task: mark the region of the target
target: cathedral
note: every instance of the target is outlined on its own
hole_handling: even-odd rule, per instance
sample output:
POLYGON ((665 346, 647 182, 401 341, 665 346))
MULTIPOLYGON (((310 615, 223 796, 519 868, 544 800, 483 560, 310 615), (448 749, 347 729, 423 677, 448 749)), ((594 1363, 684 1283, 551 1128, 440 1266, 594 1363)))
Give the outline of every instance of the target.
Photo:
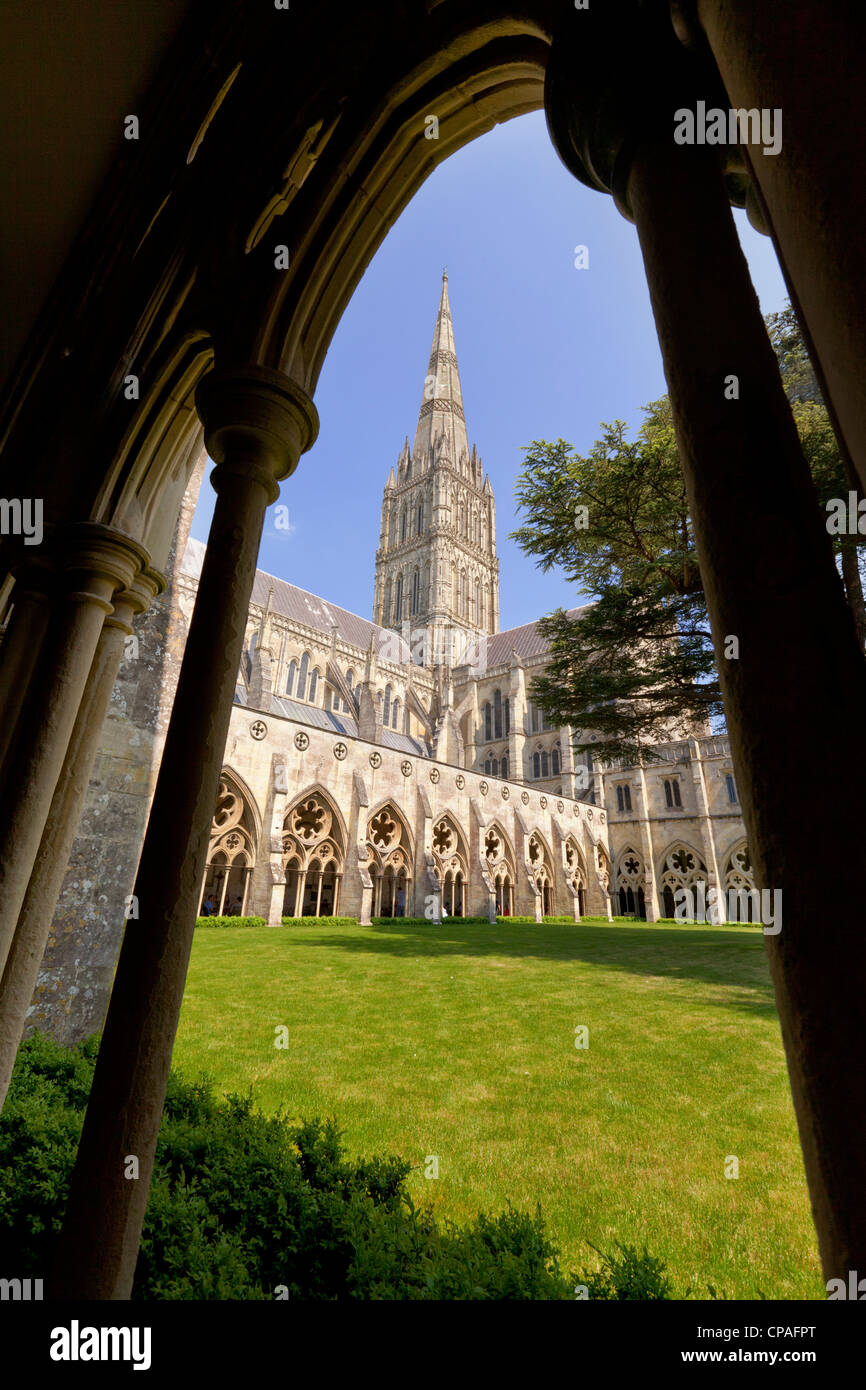
MULTIPOLYGON (((675 915, 677 889, 750 892, 754 885, 728 738, 707 732, 656 746, 642 767, 612 767, 573 753, 574 729, 550 727, 532 697, 533 678, 543 670, 547 651, 535 623, 500 629, 495 494, 466 426, 448 287, 444 276, 413 445, 406 440, 384 486, 370 620, 262 570, 256 573, 199 903, 202 914, 259 916, 275 927, 285 918, 351 916, 366 924, 379 917, 549 917, 634 915, 648 921, 675 915)), ((187 535, 206 463, 200 458, 181 510, 167 589, 139 629, 131 659, 122 663, 28 1021, 72 1042, 99 1027, 110 983, 202 565, 205 546, 187 535)))
MULTIPOLYGON (((257 573, 202 897, 207 910, 259 915, 275 926, 283 917, 351 915, 363 923, 380 916, 546 916, 633 914, 649 920, 674 915, 674 891, 701 881, 724 890, 753 886, 727 739, 709 736, 659 746, 647 767, 610 769, 574 756, 572 728, 551 728, 532 698, 532 680, 545 663, 545 646, 535 623, 500 629, 495 500, 490 480, 467 433, 449 294, 445 273, 413 445, 407 438, 384 486, 371 622, 268 573, 257 573)), ((181 606, 191 613, 204 546, 190 539, 181 571, 181 606)))

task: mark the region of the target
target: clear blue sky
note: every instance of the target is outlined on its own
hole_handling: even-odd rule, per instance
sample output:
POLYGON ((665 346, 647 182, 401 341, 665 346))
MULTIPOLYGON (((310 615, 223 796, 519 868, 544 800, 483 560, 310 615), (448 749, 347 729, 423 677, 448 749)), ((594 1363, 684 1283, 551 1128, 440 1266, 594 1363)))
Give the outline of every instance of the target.
MULTIPOLYGON (((259 557, 260 567, 366 617, 371 616, 374 564, 383 487, 407 433, 413 440, 445 263, 449 272, 449 289, 470 443, 476 442, 496 496, 503 629, 580 600, 574 589, 555 571, 545 575, 506 537, 516 523, 513 494, 525 447, 534 439, 564 438, 583 453, 598 436, 600 422, 621 418, 634 427, 642 418, 639 407, 666 392, 665 382, 635 228, 618 214, 610 197, 587 189, 566 171, 551 146, 541 111, 500 126, 450 157, 433 173, 387 236, 350 303, 330 347, 315 396, 321 420, 320 438, 282 487, 281 501, 290 507, 291 532, 276 531, 270 512, 259 557), (589 269, 574 269, 574 247, 588 246, 589 269)), ((737 212, 737 224, 764 313, 779 309, 787 296, 772 246, 737 212)), ((206 479, 191 533, 205 541, 214 495, 206 479)))

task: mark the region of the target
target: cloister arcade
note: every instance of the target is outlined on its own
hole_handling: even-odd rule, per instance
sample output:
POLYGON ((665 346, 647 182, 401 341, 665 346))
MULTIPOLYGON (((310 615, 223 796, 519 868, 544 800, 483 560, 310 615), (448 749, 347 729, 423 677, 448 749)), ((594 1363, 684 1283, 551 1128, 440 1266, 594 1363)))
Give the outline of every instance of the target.
MULTIPOLYGON (((423 179, 452 151, 500 121, 544 105, 552 141, 574 177, 613 200, 637 230, 658 330, 718 661, 755 883, 786 892, 785 931, 766 940, 825 1276, 866 1267, 866 1147, 862 1142, 866 1044, 861 1025, 866 961, 841 874, 828 878, 826 864, 860 862, 866 822, 866 670, 731 214, 732 201, 773 238, 851 476, 866 486, 866 206, 859 111, 866 18, 861 8, 792 0, 783 9, 735 0, 599 0, 586 9, 540 0, 291 7, 214 0, 189 6, 155 75, 140 76, 141 141, 102 152, 74 210, 58 211, 58 235, 68 255, 38 318, 32 309, 2 403, 3 494, 45 497, 46 544, 39 554, 4 536, 2 595, 15 601, 3 644, 0 755, 7 794, 0 807, 0 1036, 5 1093, 127 635, 161 588, 180 504, 205 439, 218 498, 135 881, 143 919, 124 933, 51 1285, 55 1298, 129 1297, 197 912, 203 887, 264 512, 318 433, 313 395, 335 326, 374 252, 423 179), (697 100, 739 108, 785 108, 785 146, 775 158, 755 148, 676 145, 672 112, 697 100), (791 752, 817 727, 827 765, 844 771, 818 817, 803 814, 800 764, 791 752), (122 1155, 138 1155, 140 1180, 125 1180, 122 1155), (725 634, 738 634, 740 659, 724 660, 725 634), (424 138, 427 113, 436 112, 439 139, 424 138), (732 371, 740 388, 735 401, 723 392, 732 371)), ((411 888, 409 834, 390 805, 374 813, 369 841, 381 909, 411 888)), ((704 862, 686 844, 664 856, 663 887, 698 881, 704 862)), ((534 871, 551 894, 551 851, 538 843, 534 871)), ((596 846, 598 877, 611 887, 610 857, 596 846)))

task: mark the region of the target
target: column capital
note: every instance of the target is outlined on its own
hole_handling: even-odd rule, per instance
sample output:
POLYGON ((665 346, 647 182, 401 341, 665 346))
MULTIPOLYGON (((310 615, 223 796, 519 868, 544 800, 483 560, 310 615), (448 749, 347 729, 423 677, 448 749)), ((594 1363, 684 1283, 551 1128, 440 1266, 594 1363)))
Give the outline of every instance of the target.
POLYGON ((132 633, 131 621, 133 617, 138 616, 148 610, 154 598, 166 589, 166 581, 164 575, 148 565, 140 572, 129 586, 113 596, 114 612, 105 619, 105 627, 119 627, 127 636, 132 633))
POLYGON ((57 548, 60 568, 78 590, 69 596, 95 601, 100 607, 115 590, 129 588, 138 575, 147 570, 150 564, 150 553, 133 537, 101 523, 86 522, 72 524, 57 533, 57 548))
POLYGON ((288 477, 295 469, 301 455, 311 447, 317 437, 319 426, 318 412, 311 398, 296 382, 281 372, 254 365, 213 370, 203 379, 196 392, 196 406, 204 425, 206 447, 218 466, 212 478, 218 491, 221 477, 228 472, 241 472, 245 476, 257 476, 274 501, 278 494, 277 481, 288 477))
MULTIPOLYGON (((585 10, 563 9, 562 19, 554 32, 545 80, 545 112, 551 141, 569 171, 591 189, 611 193, 621 214, 634 221, 627 194, 628 175, 637 148, 651 140, 674 144, 675 112, 703 101, 706 107, 729 107, 728 99, 705 45, 687 49, 665 5, 651 11, 639 0, 621 0, 616 4, 597 5, 585 10)), ((723 163, 728 194, 734 206, 745 207, 748 179, 738 145, 715 147, 723 163)))

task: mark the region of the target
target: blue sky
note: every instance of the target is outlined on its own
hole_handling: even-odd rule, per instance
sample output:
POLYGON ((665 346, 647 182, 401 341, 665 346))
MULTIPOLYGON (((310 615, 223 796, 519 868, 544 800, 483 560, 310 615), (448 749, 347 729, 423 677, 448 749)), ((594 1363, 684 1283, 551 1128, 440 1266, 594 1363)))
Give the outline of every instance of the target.
MULTIPOLYGON (((525 447, 534 439, 564 438, 584 453, 598 436, 600 422, 621 418, 634 427, 642 419, 640 407, 664 393, 666 388, 636 231, 616 210, 611 198, 583 187, 567 172, 552 148, 541 111, 505 123, 450 157, 433 173, 391 230, 353 296, 332 342, 315 395, 322 426, 318 440, 283 486, 280 501, 289 507, 291 531, 276 531, 269 513, 258 566, 369 618, 383 486, 407 433, 413 440, 445 263, 448 267, 450 296, 470 444, 475 441, 496 494, 502 628, 511 627, 580 598, 557 572, 542 574, 507 536, 516 523, 513 494, 525 447), (589 269, 574 269, 574 248, 588 247, 589 269)), ((787 296, 773 248, 738 212, 737 224, 764 313, 779 309, 787 296)), ((192 536, 206 541, 214 494, 206 479, 193 523, 192 536)))

